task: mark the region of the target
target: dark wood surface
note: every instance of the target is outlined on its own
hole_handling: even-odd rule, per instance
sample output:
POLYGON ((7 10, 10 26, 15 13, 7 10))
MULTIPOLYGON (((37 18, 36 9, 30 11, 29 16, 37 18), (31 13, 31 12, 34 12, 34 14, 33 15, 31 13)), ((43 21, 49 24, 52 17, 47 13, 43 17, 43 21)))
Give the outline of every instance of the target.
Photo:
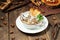
POLYGON ((8 40, 9 37, 7 36, 9 35, 8 32, 9 31, 8 28, 8 13, 6 13, 0 12, 0 40, 8 40))
MULTIPOLYGON (((29 10, 29 5, 26 6, 22 7, 13 11, 6 13, 4 13, 0 11, 0 40, 55 40, 54 37, 55 39, 54 35, 56 34, 57 30, 56 29, 58 29, 57 26, 54 28, 53 26, 55 25, 52 20, 54 19, 51 19, 55 16, 57 16, 58 20, 60 20, 60 14, 57 14, 48 16, 47 15, 48 21, 51 23, 49 24, 47 29, 37 34, 31 34, 33 35, 29 34, 26 34, 22 32, 19 30, 18 29, 16 26, 16 22, 15 24, 16 19, 21 13, 26 11, 29 10), (52 26, 52 24, 53 24, 53 25, 52 26), (52 30, 53 29, 55 30, 52 30), (55 32, 54 33, 54 31, 55 31, 55 32)), ((54 13, 59 12, 60 13, 60 9, 55 9, 59 11, 54 11, 53 12, 51 11, 47 13, 52 13, 56 12, 54 13)), ((60 30, 57 37, 57 40, 60 40, 60 30)), ((48 10, 48 9, 47 8, 47 10, 48 10)), ((51 8, 51 10, 52 10, 52 9, 51 8)), ((45 11, 46 11, 46 10, 45 9, 45 11)))

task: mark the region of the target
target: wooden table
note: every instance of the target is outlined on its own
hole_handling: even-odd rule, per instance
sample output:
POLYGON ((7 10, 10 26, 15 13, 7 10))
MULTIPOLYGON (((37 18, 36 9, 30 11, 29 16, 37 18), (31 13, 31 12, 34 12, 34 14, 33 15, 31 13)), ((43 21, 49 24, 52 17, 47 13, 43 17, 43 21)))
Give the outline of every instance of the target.
MULTIPOLYGON (((21 32, 20 30, 18 30, 18 28, 16 27, 16 24, 15 22, 17 17, 20 15, 20 13, 24 12, 26 11, 29 10, 29 6, 28 5, 21 8, 15 10, 7 13, 4 13, 0 11, 0 40, 55 40, 54 37, 55 34, 54 34, 54 30, 53 30, 54 28, 49 23, 48 28, 45 30, 37 34, 28 34, 21 32), (53 32, 52 31, 53 31, 53 32)), ((51 21, 53 16, 57 16, 60 19, 60 14, 52 15, 51 16, 47 16, 47 18, 48 18, 49 22, 54 23, 51 21)), ((57 40, 59 40, 60 39, 60 30, 58 34, 57 40)), ((57 11, 47 12, 47 13, 53 13, 53 12, 57 12, 60 11, 60 9, 57 10, 57 11)), ((56 32, 58 32, 56 31, 56 32)), ((48 10, 47 10, 48 11, 48 10)), ((60 13, 60 12, 59 13, 60 13)), ((54 24, 53 24, 54 25, 54 24)))

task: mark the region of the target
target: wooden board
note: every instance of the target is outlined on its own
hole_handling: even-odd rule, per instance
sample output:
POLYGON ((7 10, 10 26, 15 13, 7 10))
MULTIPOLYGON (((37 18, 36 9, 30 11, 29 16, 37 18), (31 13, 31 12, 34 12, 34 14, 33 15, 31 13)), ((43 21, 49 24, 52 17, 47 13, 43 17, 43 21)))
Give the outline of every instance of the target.
POLYGON ((9 40, 8 37, 9 39, 9 34, 8 31, 9 33, 8 26, 8 13, 4 13, 0 11, 0 40, 9 40))
MULTIPOLYGON (((52 31, 53 31, 53 29, 56 30, 55 33, 58 31, 56 30, 57 27, 56 28, 53 28, 54 27, 49 24, 47 29, 37 34, 26 34, 26 33, 21 32, 17 27, 15 22, 16 22, 17 17, 20 15, 20 13, 27 11, 30 9, 29 5, 26 5, 26 6, 20 8, 15 10, 7 13, 3 13, 2 12, 0 13, 0 40, 54 40, 54 38, 53 35, 56 35, 54 34, 52 35, 52 31), (3 18, 1 19, 1 17, 4 17, 4 20, 3 20, 3 18), (1 24, 2 24, 2 27, 1 27, 1 24), (6 22, 8 23, 6 24, 6 22), (4 21, 6 21, 4 22, 4 21)), ((54 23, 51 21, 53 16, 53 15, 47 16, 49 22, 54 23)), ((60 20, 60 14, 56 14, 56 15, 59 19, 60 20)), ((59 40, 60 35, 58 35, 58 39, 57 40, 59 40)), ((58 12, 57 10, 56 12, 58 12)), ((49 12, 52 13, 52 12, 49 12)), ((53 11, 53 12, 55 12, 53 11)), ((51 10, 52 10, 52 9, 51 10)), ((60 10, 59 10, 60 11, 60 10)), ((47 11, 46 12, 47 12, 47 11)), ((60 12, 59 13, 60 13, 60 12)))
POLYGON ((60 5, 55 7, 50 7, 45 5, 37 6, 33 5, 35 4, 30 3, 29 6, 30 8, 33 7, 38 9, 43 12, 41 13, 46 16, 56 14, 60 13, 60 5))
MULTIPOLYGON (((51 29, 52 31, 52 26, 49 25, 47 29, 40 33, 32 35, 28 34, 26 34, 18 30, 15 23, 16 19, 20 14, 21 13, 26 11, 29 10, 29 6, 26 6, 15 10, 11 12, 9 12, 9 22, 10 31, 13 31, 14 33, 10 35, 10 39, 12 39, 14 37, 15 40, 53 40, 52 38, 51 29), (15 25, 15 27, 13 29, 10 25, 11 24, 15 25)), ((50 18, 52 17, 48 17, 48 18, 50 22, 50 18)), ((51 20, 52 20, 52 19, 51 18, 51 20)))
POLYGON ((9 7, 8 6, 7 10, 3 10, 7 12, 10 11, 11 11, 20 7, 22 7, 30 3, 30 1, 28 0, 29 1, 25 0, 24 1, 22 0, 18 1, 14 0, 13 1, 9 7))

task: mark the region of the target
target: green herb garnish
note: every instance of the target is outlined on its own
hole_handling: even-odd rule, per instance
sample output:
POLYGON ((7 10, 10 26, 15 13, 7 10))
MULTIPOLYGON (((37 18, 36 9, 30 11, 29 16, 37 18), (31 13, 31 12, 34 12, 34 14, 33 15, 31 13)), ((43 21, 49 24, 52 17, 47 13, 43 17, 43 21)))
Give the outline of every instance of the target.
POLYGON ((43 16, 41 14, 37 15, 38 22, 39 21, 43 20, 43 16))

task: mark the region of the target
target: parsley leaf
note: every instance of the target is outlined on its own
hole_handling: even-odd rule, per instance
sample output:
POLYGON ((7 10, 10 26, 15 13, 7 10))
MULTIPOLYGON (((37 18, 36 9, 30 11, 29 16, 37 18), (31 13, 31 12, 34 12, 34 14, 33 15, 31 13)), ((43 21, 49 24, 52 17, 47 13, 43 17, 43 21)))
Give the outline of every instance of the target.
POLYGON ((43 20, 43 16, 41 14, 37 15, 38 22, 39 21, 43 20))

